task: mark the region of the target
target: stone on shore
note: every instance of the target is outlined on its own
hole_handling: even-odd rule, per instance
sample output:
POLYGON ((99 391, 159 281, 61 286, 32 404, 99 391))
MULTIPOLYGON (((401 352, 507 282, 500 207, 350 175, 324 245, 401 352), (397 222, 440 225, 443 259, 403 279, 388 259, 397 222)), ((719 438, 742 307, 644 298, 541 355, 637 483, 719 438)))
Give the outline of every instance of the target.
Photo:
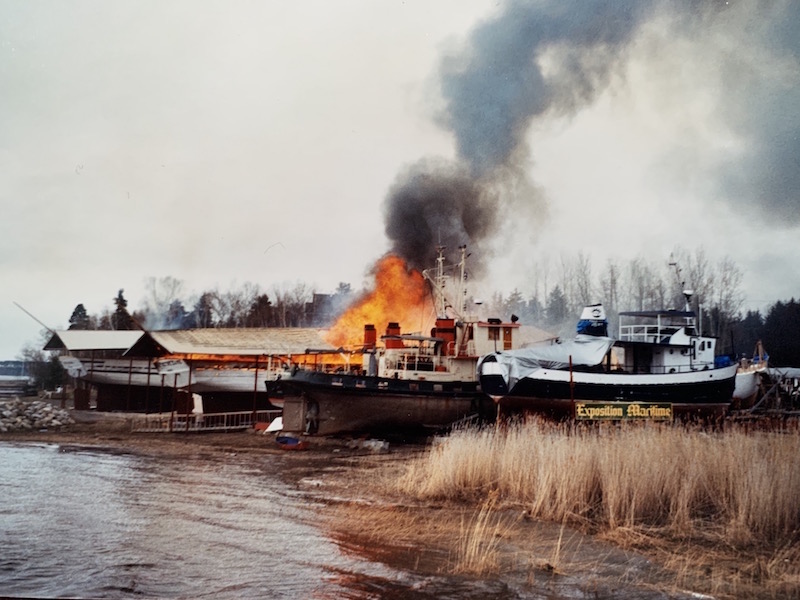
POLYGON ((0 401, 0 433, 17 430, 46 429, 54 429, 74 422, 68 411, 54 407, 51 403, 40 401, 26 401, 17 398, 13 399, 0 401))

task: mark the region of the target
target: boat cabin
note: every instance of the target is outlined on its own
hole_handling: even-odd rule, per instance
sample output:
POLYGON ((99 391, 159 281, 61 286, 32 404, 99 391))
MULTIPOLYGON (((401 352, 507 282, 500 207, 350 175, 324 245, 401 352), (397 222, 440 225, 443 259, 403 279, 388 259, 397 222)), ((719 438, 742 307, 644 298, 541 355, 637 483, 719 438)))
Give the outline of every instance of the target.
POLYGON ((507 323, 497 319, 490 319, 486 322, 478 321, 461 322, 451 318, 438 318, 430 336, 411 334, 401 334, 399 323, 389 322, 385 335, 381 336, 384 347, 380 352, 375 351, 377 339, 374 325, 366 325, 364 332, 364 353, 362 361, 363 372, 370 376, 400 379, 436 379, 449 380, 454 378, 467 381, 476 380, 475 366, 479 355, 501 350, 509 350, 516 347, 515 332, 520 328, 517 322, 507 323))
POLYGON ((697 330, 695 313, 690 311, 662 310, 664 311, 620 312, 619 339, 616 345, 619 367, 628 372, 639 373, 672 373, 713 369, 715 364, 716 338, 700 335, 697 330))

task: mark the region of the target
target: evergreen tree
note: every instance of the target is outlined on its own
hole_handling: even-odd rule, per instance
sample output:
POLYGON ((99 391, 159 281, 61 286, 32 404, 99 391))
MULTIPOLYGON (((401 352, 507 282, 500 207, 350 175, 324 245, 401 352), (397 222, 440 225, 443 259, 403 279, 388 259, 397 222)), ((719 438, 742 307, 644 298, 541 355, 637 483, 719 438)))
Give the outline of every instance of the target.
POLYGON ((120 289, 117 296, 114 300, 115 307, 116 307, 111 319, 112 330, 131 330, 136 328, 132 318, 127 309, 127 300, 125 299, 123 294, 124 290, 120 289))
POLYGON ((81 303, 76 306, 69 320, 69 330, 85 330, 89 329, 90 318, 83 304, 81 303))
POLYGON ((213 316, 213 294, 209 292, 205 292, 198 299, 192 311, 188 316, 186 320, 186 325, 191 328, 210 328, 215 326, 213 316))
POLYGON ((564 322, 568 315, 568 305, 566 296, 561 290, 560 286, 557 285, 552 291, 548 297, 546 311, 547 321, 550 326, 558 326, 564 322))
POLYGON ((764 320, 759 310, 754 311, 748 311, 743 319, 738 320, 731 325, 732 353, 738 358, 744 356, 751 357, 758 341, 763 339, 764 331, 764 320))
POLYGON ((267 294, 261 294, 253 301, 249 309, 245 322, 247 327, 267 327, 272 325, 272 317, 273 309, 272 304, 267 294))
POLYGON ((788 303, 778 302, 771 307, 765 320, 763 342, 766 350, 770 357, 770 364, 782 367, 795 367, 800 366, 800 304, 792 298, 788 303))

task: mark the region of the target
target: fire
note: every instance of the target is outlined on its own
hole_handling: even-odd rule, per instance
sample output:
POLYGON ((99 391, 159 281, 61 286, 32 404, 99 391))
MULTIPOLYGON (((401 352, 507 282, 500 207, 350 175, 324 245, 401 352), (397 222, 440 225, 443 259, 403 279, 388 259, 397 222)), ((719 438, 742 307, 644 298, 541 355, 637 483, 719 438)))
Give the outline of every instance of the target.
POLYGON ((380 337, 389 322, 399 322, 403 332, 422 331, 425 324, 426 317, 432 314, 432 305, 424 278, 419 271, 409 268, 403 259, 394 255, 386 255, 376 263, 374 268, 375 280, 375 287, 342 315, 329 331, 326 337, 329 343, 335 346, 349 347, 362 345, 364 337, 364 325, 373 323, 380 337))

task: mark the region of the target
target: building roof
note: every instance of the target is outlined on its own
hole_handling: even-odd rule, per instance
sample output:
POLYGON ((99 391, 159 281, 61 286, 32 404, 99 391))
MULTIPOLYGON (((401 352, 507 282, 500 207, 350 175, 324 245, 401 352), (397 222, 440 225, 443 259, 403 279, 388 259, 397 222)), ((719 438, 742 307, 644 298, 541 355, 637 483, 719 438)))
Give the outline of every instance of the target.
POLYGON ((158 356, 173 355, 189 357, 206 356, 281 356, 303 354, 309 349, 336 350, 322 337, 325 330, 305 328, 206 328, 200 329, 171 330, 147 332, 126 351, 125 356, 158 356))
POLYGON ((55 331, 43 349, 48 350, 85 351, 94 350, 127 350, 143 336, 144 332, 137 330, 62 330, 55 331))
POLYGON ((557 339, 557 335, 534 326, 526 325, 522 325, 515 336, 518 347, 526 347, 547 341, 551 341, 557 339))

